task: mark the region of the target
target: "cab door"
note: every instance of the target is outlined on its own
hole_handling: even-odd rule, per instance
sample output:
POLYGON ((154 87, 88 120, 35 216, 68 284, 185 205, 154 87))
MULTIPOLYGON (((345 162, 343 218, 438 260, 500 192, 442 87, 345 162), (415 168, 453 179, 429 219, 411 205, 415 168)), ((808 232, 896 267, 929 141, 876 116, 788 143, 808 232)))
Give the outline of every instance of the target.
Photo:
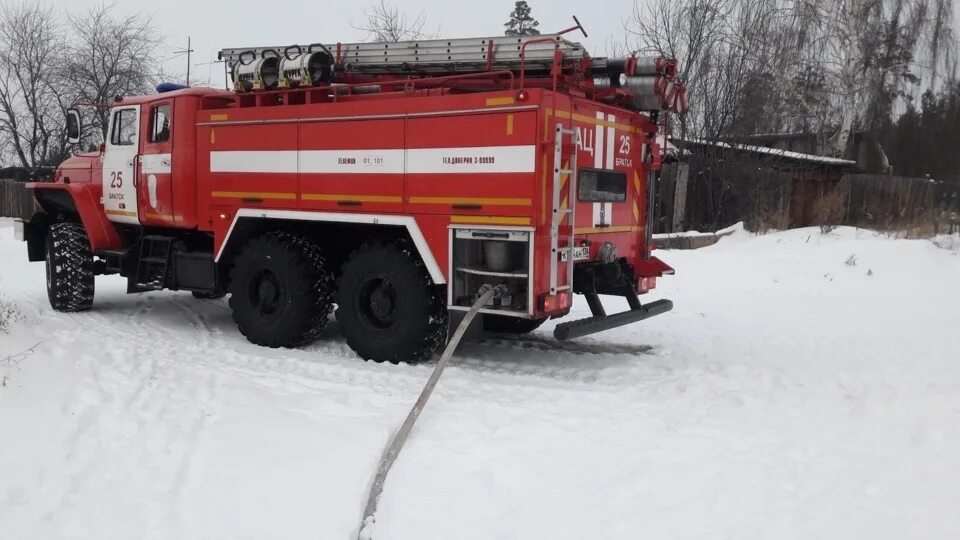
POLYGON ((179 220, 173 209, 171 177, 172 169, 173 123, 173 100, 148 104, 143 111, 146 116, 143 126, 145 135, 139 161, 138 181, 137 185, 140 220, 143 225, 170 225, 179 220))
POLYGON ((112 108, 110 119, 110 127, 103 158, 103 174, 102 178, 103 194, 102 201, 105 212, 109 220, 120 223, 139 224, 135 167, 139 150, 140 120, 140 105, 129 105, 112 108))

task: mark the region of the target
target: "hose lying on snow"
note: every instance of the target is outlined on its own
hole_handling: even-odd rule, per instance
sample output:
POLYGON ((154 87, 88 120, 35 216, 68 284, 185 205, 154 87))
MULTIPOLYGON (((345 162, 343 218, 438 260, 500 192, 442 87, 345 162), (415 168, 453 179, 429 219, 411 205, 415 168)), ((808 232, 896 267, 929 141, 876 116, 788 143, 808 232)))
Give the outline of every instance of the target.
POLYGON ((441 375, 452 355, 473 319, 479 311, 490 299, 505 296, 509 291, 503 284, 484 291, 466 314, 448 343, 419 397, 382 455, 377 471, 369 492, 357 540, 369 540, 376 510, 386 477, 420 414, 432 393, 441 375))

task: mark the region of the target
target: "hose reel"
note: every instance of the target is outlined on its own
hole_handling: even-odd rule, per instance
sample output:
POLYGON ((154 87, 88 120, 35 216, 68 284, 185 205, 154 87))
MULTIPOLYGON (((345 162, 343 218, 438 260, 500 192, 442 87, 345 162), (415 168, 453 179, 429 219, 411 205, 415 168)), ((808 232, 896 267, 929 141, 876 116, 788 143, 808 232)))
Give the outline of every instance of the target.
POLYGON ((286 48, 279 65, 279 87, 289 87, 310 86, 322 83, 329 83, 332 78, 334 59, 329 50, 322 44, 312 44, 304 50, 298 44, 286 48))
POLYGON ((234 90, 240 92, 271 89, 277 86, 279 79, 280 56, 272 49, 264 49, 259 57, 252 51, 243 51, 233 69, 234 90))

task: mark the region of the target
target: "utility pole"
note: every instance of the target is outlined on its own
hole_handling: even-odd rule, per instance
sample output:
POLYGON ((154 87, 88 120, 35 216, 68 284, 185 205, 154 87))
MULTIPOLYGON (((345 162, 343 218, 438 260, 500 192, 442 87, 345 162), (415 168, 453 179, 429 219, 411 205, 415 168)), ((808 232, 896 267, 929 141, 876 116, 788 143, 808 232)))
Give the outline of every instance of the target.
POLYGON ((191 53, 194 51, 191 47, 191 37, 188 36, 188 41, 186 49, 183 50, 175 51, 176 55, 186 54, 187 56, 186 86, 190 86, 190 79, 191 53))
POLYGON ((204 63, 198 63, 193 65, 200 66, 208 66, 208 82, 212 80, 212 66, 215 64, 223 64, 224 68, 224 88, 228 90, 231 88, 229 83, 228 68, 228 63, 224 60, 215 60, 210 62, 204 63))

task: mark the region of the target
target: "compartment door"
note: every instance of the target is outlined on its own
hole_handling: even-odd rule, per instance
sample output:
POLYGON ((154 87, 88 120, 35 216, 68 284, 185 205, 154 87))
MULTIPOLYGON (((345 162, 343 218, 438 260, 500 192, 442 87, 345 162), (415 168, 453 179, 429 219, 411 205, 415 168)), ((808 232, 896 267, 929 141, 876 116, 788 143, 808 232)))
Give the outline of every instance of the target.
POLYGON ((536 114, 531 112, 470 115, 459 117, 438 117, 409 119, 407 125, 406 171, 407 190, 406 211, 412 213, 450 214, 454 222, 480 222, 476 216, 489 222, 516 225, 530 225, 534 209, 536 160, 536 114))

